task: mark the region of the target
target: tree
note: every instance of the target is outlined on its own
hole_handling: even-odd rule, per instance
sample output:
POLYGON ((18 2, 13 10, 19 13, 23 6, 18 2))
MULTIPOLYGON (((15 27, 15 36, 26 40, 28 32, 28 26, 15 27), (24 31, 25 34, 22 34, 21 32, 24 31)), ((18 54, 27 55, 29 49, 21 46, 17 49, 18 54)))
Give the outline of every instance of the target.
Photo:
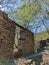
POLYGON ((16 18, 19 19, 19 20, 24 22, 24 24, 28 23, 29 21, 33 21, 34 20, 37 13, 37 12, 41 12, 41 10, 37 4, 35 3, 37 2, 32 1, 32 3, 25 4, 19 8, 17 9, 16 10, 16 18))
MULTIPOLYGON (((38 28, 38 25, 40 27, 39 25, 40 25, 40 22, 42 22, 42 25, 46 26, 44 24, 45 22, 48 22, 46 21, 48 19, 49 15, 48 15, 48 9, 49 7, 48 7, 48 2, 49 2, 49 0, 46 1, 46 0, 40 0, 40 1, 37 0, 37 1, 36 0, 32 0, 32 2, 31 3, 28 2, 28 0, 27 0, 27 3, 26 4, 24 3, 24 5, 16 9, 16 14, 15 17, 19 21, 23 22, 25 25, 31 21, 31 22, 37 22, 37 20, 39 20, 39 24, 37 25, 37 26, 35 26, 36 27, 38 28), (44 22, 44 23, 43 22, 44 22)), ((47 28, 47 26, 45 28, 47 28)), ((31 25, 34 26, 34 25, 31 25)), ((26 27, 26 26, 25 27, 26 27)))

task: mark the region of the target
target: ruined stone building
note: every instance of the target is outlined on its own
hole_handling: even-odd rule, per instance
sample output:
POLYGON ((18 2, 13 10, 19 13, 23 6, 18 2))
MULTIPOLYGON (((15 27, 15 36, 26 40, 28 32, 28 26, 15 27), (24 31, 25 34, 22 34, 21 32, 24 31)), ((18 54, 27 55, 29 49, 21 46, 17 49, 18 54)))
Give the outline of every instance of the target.
POLYGON ((0 11, 0 56, 7 57, 11 57, 13 53, 13 48, 15 35, 15 31, 16 25, 13 21, 8 18, 8 15, 3 12, 0 11))
POLYGON ((33 53, 34 51, 34 34, 28 30, 21 26, 16 23, 10 19, 9 20, 8 15, 1 11, 0 12, 0 56, 7 57, 12 57, 13 55, 13 49, 15 38, 15 33, 16 27, 17 25, 20 29, 20 37, 18 47, 18 49, 21 49, 23 54, 23 55, 33 53))

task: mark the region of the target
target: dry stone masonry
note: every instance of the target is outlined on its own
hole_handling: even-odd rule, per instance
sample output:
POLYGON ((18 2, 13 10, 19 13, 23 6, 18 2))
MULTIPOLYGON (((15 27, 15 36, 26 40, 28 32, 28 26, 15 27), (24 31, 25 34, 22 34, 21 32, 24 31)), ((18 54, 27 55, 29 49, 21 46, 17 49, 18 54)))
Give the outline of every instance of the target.
POLYGON ((15 35, 15 31, 16 25, 13 21, 8 18, 8 15, 3 12, 0 11, 0 56, 5 57, 7 58, 12 56, 13 52, 13 48, 15 35))
POLYGON ((33 33, 27 29, 20 29, 20 34, 19 45, 19 49, 21 49, 23 54, 23 55, 27 55, 33 53, 34 51, 34 33, 33 33))
POLYGON ((0 56, 8 58, 8 57, 12 57, 13 56, 13 52, 14 48, 13 49, 14 45, 15 35, 16 26, 18 26, 20 29, 20 37, 18 47, 19 50, 22 50, 22 55, 25 55, 30 54, 34 52, 34 33, 33 33, 27 29, 26 29, 23 27, 19 25, 10 19, 9 20, 8 15, 1 11, 0 12, 0 56))

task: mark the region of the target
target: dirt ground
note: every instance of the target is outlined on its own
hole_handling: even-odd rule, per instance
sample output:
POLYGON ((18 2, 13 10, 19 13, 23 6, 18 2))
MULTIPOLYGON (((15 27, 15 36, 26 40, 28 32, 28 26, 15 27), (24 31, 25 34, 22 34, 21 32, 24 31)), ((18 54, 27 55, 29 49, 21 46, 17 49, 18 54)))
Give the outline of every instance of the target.
POLYGON ((39 56, 39 55, 30 59, 27 58, 26 60, 26 57, 22 57, 15 59, 17 58, 4 59, 6 58, 0 58, 0 65, 49 65, 49 49, 48 48, 44 51, 45 53, 39 56))
POLYGON ((23 57, 16 59, 7 59, 9 60, 5 59, 1 59, 0 61, 0 65, 49 65, 49 54, 45 54, 43 55, 39 57, 39 56, 31 59, 27 59, 23 57))
POLYGON ((31 59, 27 59, 23 57, 16 59, 14 59, 15 64, 20 65, 49 65, 49 47, 45 48, 44 52, 45 53, 39 56, 34 57, 31 59))
POLYGON ((46 54, 42 56, 42 59, 41 59, 38 57, 37 57, 33 59, 28 59, 22 58, 16 59, 14 60, 15 64, 20 65, 49 65, 49 54, 46 54))

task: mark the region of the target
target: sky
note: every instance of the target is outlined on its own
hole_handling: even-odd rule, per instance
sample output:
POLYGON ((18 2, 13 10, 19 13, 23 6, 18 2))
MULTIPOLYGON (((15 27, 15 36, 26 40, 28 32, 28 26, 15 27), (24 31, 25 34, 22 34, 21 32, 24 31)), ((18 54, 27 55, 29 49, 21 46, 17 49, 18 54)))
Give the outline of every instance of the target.
POLYGON ((5 2, 5 4, 0 4, 0 7, 2 7, 1 10, 4 11, 8 11, 6 10, 10 11, 10 7, 12 9, 13 8, 14 9, 20 6, 20 0, 10 0, 8 4, 7 5, 8 0, 4 0, 5 2))

